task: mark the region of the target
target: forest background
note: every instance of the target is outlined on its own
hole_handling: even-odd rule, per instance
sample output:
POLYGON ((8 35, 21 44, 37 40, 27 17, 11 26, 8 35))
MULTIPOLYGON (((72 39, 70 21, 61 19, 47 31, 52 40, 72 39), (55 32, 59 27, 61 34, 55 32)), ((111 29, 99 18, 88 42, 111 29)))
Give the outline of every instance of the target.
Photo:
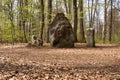
POLYGON ((32 35, 36 35, 40 38, 43 39, 44 42, 49 42, 49 38, 48 34, 49 30, 49 26, 56 14, 56 13, 63 12, 69 20, 72 25, 75 36, 75 38, 76 42, 80 42, 82 43, 86 42, 86 32, 87 28, 94 28, 95 30, 95 41, 98 43, 120 43, 120 26, 119 28, 120 22, 120 1, 118 0, 72 0, 0 0, 0 42, 3 43, 25 43, 29 41, 30 41, 32 35))

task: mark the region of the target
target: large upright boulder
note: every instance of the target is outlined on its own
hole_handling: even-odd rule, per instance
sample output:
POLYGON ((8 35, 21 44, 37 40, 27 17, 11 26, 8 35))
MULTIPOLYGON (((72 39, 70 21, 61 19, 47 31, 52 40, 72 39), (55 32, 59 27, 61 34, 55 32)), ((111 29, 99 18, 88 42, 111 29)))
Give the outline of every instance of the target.
POLYGON ((54 19, 53 20, 53 21, 50 26, 49 31, 49 38, 50 44, 54 47, 63 48, 67 47, 65 48, 68 48, 74 47, 74 34, 72 28, 72 27, 69 21, 65 16, 63 13, 57 13, 54 19))

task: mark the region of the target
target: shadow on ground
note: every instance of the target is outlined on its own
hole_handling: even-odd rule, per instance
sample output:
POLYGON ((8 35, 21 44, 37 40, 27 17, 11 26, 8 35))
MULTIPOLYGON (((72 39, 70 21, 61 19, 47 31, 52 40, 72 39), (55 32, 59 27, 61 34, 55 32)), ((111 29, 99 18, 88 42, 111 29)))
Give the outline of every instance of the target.
POLYGON ((32 74, 37 72, 38 73, 44 72, 47 73, 51 73, 55 74, 56 72, 57 71, 62 73, 66 72, 70 73, 71 71, 72 70, 76 72, 78 71, 78 72, 83 70, 84 71, 93 71, 91 72, 97 71, 111 73, 120 73, 120 64, 111 65, 105 66, 91 66, 93 65, 89 66, 79 66, 81 65, 72 67, 71 66, 67 67, 63 66, 65 67, 61 66, 63 65, 59 66, 54 65, 56 66, 48 66, 40 65, 38 66, 26 64, 24 65, 16 65, 9 63, 1 63, 0 66, 0 72, 6 72, 11 73, 9 72, 13 71, 16 73, 14 74, 22 73, 27 74, 31 74, 32 72, 32 74))

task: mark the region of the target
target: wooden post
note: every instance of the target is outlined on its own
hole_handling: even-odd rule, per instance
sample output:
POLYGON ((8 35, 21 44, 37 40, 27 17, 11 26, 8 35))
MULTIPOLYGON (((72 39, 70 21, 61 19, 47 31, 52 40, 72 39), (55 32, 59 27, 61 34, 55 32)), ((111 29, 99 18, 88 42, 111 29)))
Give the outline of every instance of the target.
POLYGON ((95 47, 95 43, 94 32, 94 28, 88 28, 87 31, 87 46, 90 47, 95 47))

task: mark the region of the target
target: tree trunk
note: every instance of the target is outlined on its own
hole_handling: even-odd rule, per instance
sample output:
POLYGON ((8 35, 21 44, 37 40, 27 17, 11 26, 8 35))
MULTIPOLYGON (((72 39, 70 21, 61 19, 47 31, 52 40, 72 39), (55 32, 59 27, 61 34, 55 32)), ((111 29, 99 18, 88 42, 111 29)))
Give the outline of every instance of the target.
POLYGON ((72 0, 68 0, 68 12, 70 15, 72 11, 71 10, 71 6, 72 0))
POLYGON ((107 0, 103 1, 105 2, 104 9, 104 23, 102 35, 102 39, 103 43, 105 43, 106 37, 106 33, 107 21, 107 10, 106 6, 107 4, 107 0))
POLYGON ((22 29, 23 31, 22 26, 22 6, 23 8, 22 2, 23 4, 22 0, 18 0, 18 6, 20 9, 18 13, 18 21, 19 31, 20 37, 19 35, 20 42, 23 42, 23 38, 22 29))
POLYGON ((2 26, 0 26, 0 43, 2 43, 2 26))
POLYGON ((64 0, 64 5, 65 7, 67 15, 68 13, 68 9, 67 2, 68 1, 64 0))
POLYGON ((111 0, 111 9, 110 20, 109 33, 109 40, 110 44, 112 40, 112 20, 113 16, 112 15, 112 10, 113 0, 111 0))
POLYGON ((40 37, 39 35, 40 39, 44 40, 43 39, 43 29, 45 24, 44 21, 44 1, 43 0, 39 0, 40 4, 40 9, 41 7, 40 11, 41 13, 41 18, 40 16, 41 20, 41 28, 40 37))
POLYGON ((77 13, 77 0, 73 0, 73 26, 74 30, 75 42, 77 42, 77 26, 78 22, 77 13))
POLYGON ((29 8, 27 7, 28 5, 28 1, 26 0, 18 0, 18 5, 20 9, 19 11, 18 18, 19 18, 18 23, 19 28, 20 32, 20 42, 29 42, 27 41, 26 30, 26 23, 28 12, 25 7, 29 8))
POLYGON ((13 11, 13 5, 14 1, 12 1, 8 4, 9 12, 9 16, 8 14, 11 25, 11 29, 12 41, 13 46, 14 44, 15 32, 14 26, 15 27, 13 20, 14 22, 13 11))
POLYGON ((28 42, 26 34, 26 24, 25 26, 26 21, 24 21, 22 22, 23 30, 24 37, 26 44, 28 42))
POLYGON ((22 17, 23 18, 22 21, 23 30, 24 34, 23 32, 24 36, 25 43, 26 42, 28 42, 26 32, 27 31, 26 28, 27 27, 26 24, 27 20, 28 16, 27 18, 28 12, 28 0, 24 0, 22 4, 24 4, 23 9, 24 7, 22 17), (27 9, 26 10, 26 8, 27 8, 27 9))
POLYGON ((84 23, 83 19, 84 15, 83 14, 83 0, 79 0, 80 13, 80 32, 79 33, 80 37, 80 41, 81 43, 85 43, 86 42, 85 38, 84 29, 83 21, 84 23))
POLYGON ((49 27, 51 23, 51 21, 52 15, 51 17, 52 13, 52 0, 48 0, 48 9, 47 20, 48 20, 47 27, 47 42, 49 42, 49 27))

